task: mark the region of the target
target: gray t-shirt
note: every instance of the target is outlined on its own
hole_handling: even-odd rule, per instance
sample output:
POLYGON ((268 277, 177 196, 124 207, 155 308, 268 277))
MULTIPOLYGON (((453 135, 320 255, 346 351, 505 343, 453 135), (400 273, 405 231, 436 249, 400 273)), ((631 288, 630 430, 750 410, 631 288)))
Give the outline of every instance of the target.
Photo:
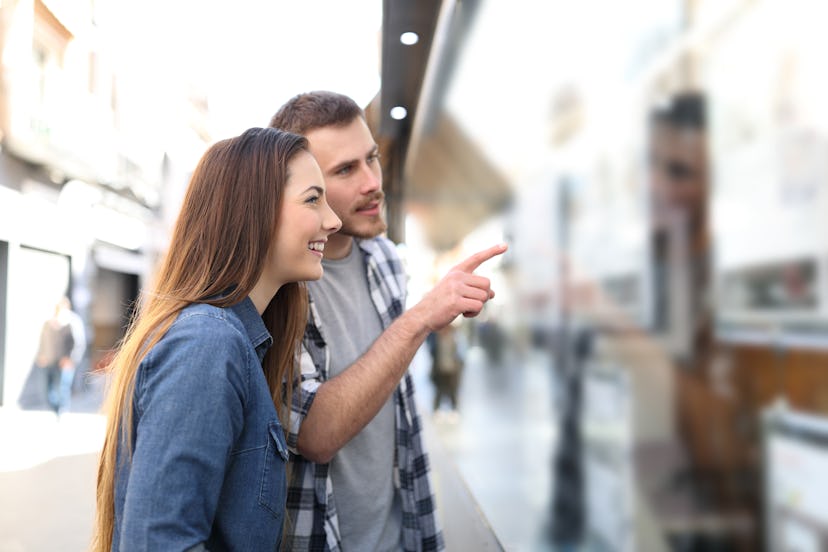
MULTIPOLYGON (((329 466, 344 552, 379 551, 401 550, 401 509, 400 500, 393 483, 393 474, 395 439, 395 417, 392 394, 372 421, 337 453, 329 466)), ((321 280, 309 282, 309 290, 319 314, 330 353, 330 377, 335 377, 362 355, 382 332, 382 324, 370 297, 363 256, 358 246, 353 244, 350 254, 341 260, 323 260, 324 276, 321 280)))

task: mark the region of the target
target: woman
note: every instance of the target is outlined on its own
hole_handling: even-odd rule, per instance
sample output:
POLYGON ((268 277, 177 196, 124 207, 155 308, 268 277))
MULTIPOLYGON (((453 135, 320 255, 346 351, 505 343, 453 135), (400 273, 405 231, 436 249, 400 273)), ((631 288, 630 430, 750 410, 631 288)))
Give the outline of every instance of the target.
POLYGON ((324 179, 303 138, 277 129, 250 129, 240 136, 217 143, 204 154, 193 175, 155 285, 132 324, 112 364, 112 382, 107 400, 108 424, 99 469, 94 550, 277 550, 282 534, 287 449, 282 429, 287 422, 290 385, 282 386, 290 375, 307 317, 306 291, 301 281, 322 277, 322 252, 327 236, 339 229, 340 221, 326 203, 324 179))

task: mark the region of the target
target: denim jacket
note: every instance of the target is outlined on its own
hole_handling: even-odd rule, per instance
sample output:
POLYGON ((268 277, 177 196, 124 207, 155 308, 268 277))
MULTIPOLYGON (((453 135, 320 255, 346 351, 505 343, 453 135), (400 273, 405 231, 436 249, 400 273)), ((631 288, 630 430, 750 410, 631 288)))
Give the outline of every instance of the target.
POLYGON ((282 532, 286 487, 285 464, 288 456, 285 439, 262 369, 261 360, 273 341, 250 298, 228 309, 198 303, 185 308, 163 338, 148 352, 136 375, 133 414, 131 460, 120 446, 115 501, 116 511, 112 550, 202 550, 267 551, 278 550, 282 532))

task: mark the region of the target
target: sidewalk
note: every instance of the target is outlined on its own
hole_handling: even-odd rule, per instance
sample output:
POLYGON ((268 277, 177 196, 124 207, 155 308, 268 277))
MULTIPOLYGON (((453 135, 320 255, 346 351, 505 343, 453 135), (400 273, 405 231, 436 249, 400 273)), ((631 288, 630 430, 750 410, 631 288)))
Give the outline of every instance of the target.
POLYGON ((491 364, 480 347, 471 347, 468 353, 460 387, 459 413, 431 412, 433 386, 428 377, 430 359, 424 350, 419 351, 411 365, 421 416, 430 418, 436 435, 503 546, 508 552, 546 552, 552 550, 546 531, 549 521, 552 490, 552 463, 557 437, 557 427, 552 398, 554 385, 548 356, 536 351, 521 358, 509 355, 500 366, 491 364))
POLYGON ((67 413, 58 418, 54 413, 46 411, 25 411, 0 407, 0 531, 0 552, 81 551, 88 549, 94 513, 95 482, 98 454, 103 439, 104 419, 99 414, 67 413))
POLYGON ((104 417, 98 414, 101 396, 101 381, 88 380, 74 396, 70 411, 59 416, 44 406, 40 409, 21 409, 16 406, 0 407, 0 552, 21 552, 84 551, 88 549, 92 528, 97 464, 105 427, 104 417))

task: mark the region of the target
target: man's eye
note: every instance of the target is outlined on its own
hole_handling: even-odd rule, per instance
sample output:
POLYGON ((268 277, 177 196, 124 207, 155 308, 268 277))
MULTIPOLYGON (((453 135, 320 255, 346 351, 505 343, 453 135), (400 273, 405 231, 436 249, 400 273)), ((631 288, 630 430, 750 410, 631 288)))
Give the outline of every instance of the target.
POLYGON ((346 175, 350 173, 352 169, 351 165, 343 167, 335 172, 338 175, 346 175))

